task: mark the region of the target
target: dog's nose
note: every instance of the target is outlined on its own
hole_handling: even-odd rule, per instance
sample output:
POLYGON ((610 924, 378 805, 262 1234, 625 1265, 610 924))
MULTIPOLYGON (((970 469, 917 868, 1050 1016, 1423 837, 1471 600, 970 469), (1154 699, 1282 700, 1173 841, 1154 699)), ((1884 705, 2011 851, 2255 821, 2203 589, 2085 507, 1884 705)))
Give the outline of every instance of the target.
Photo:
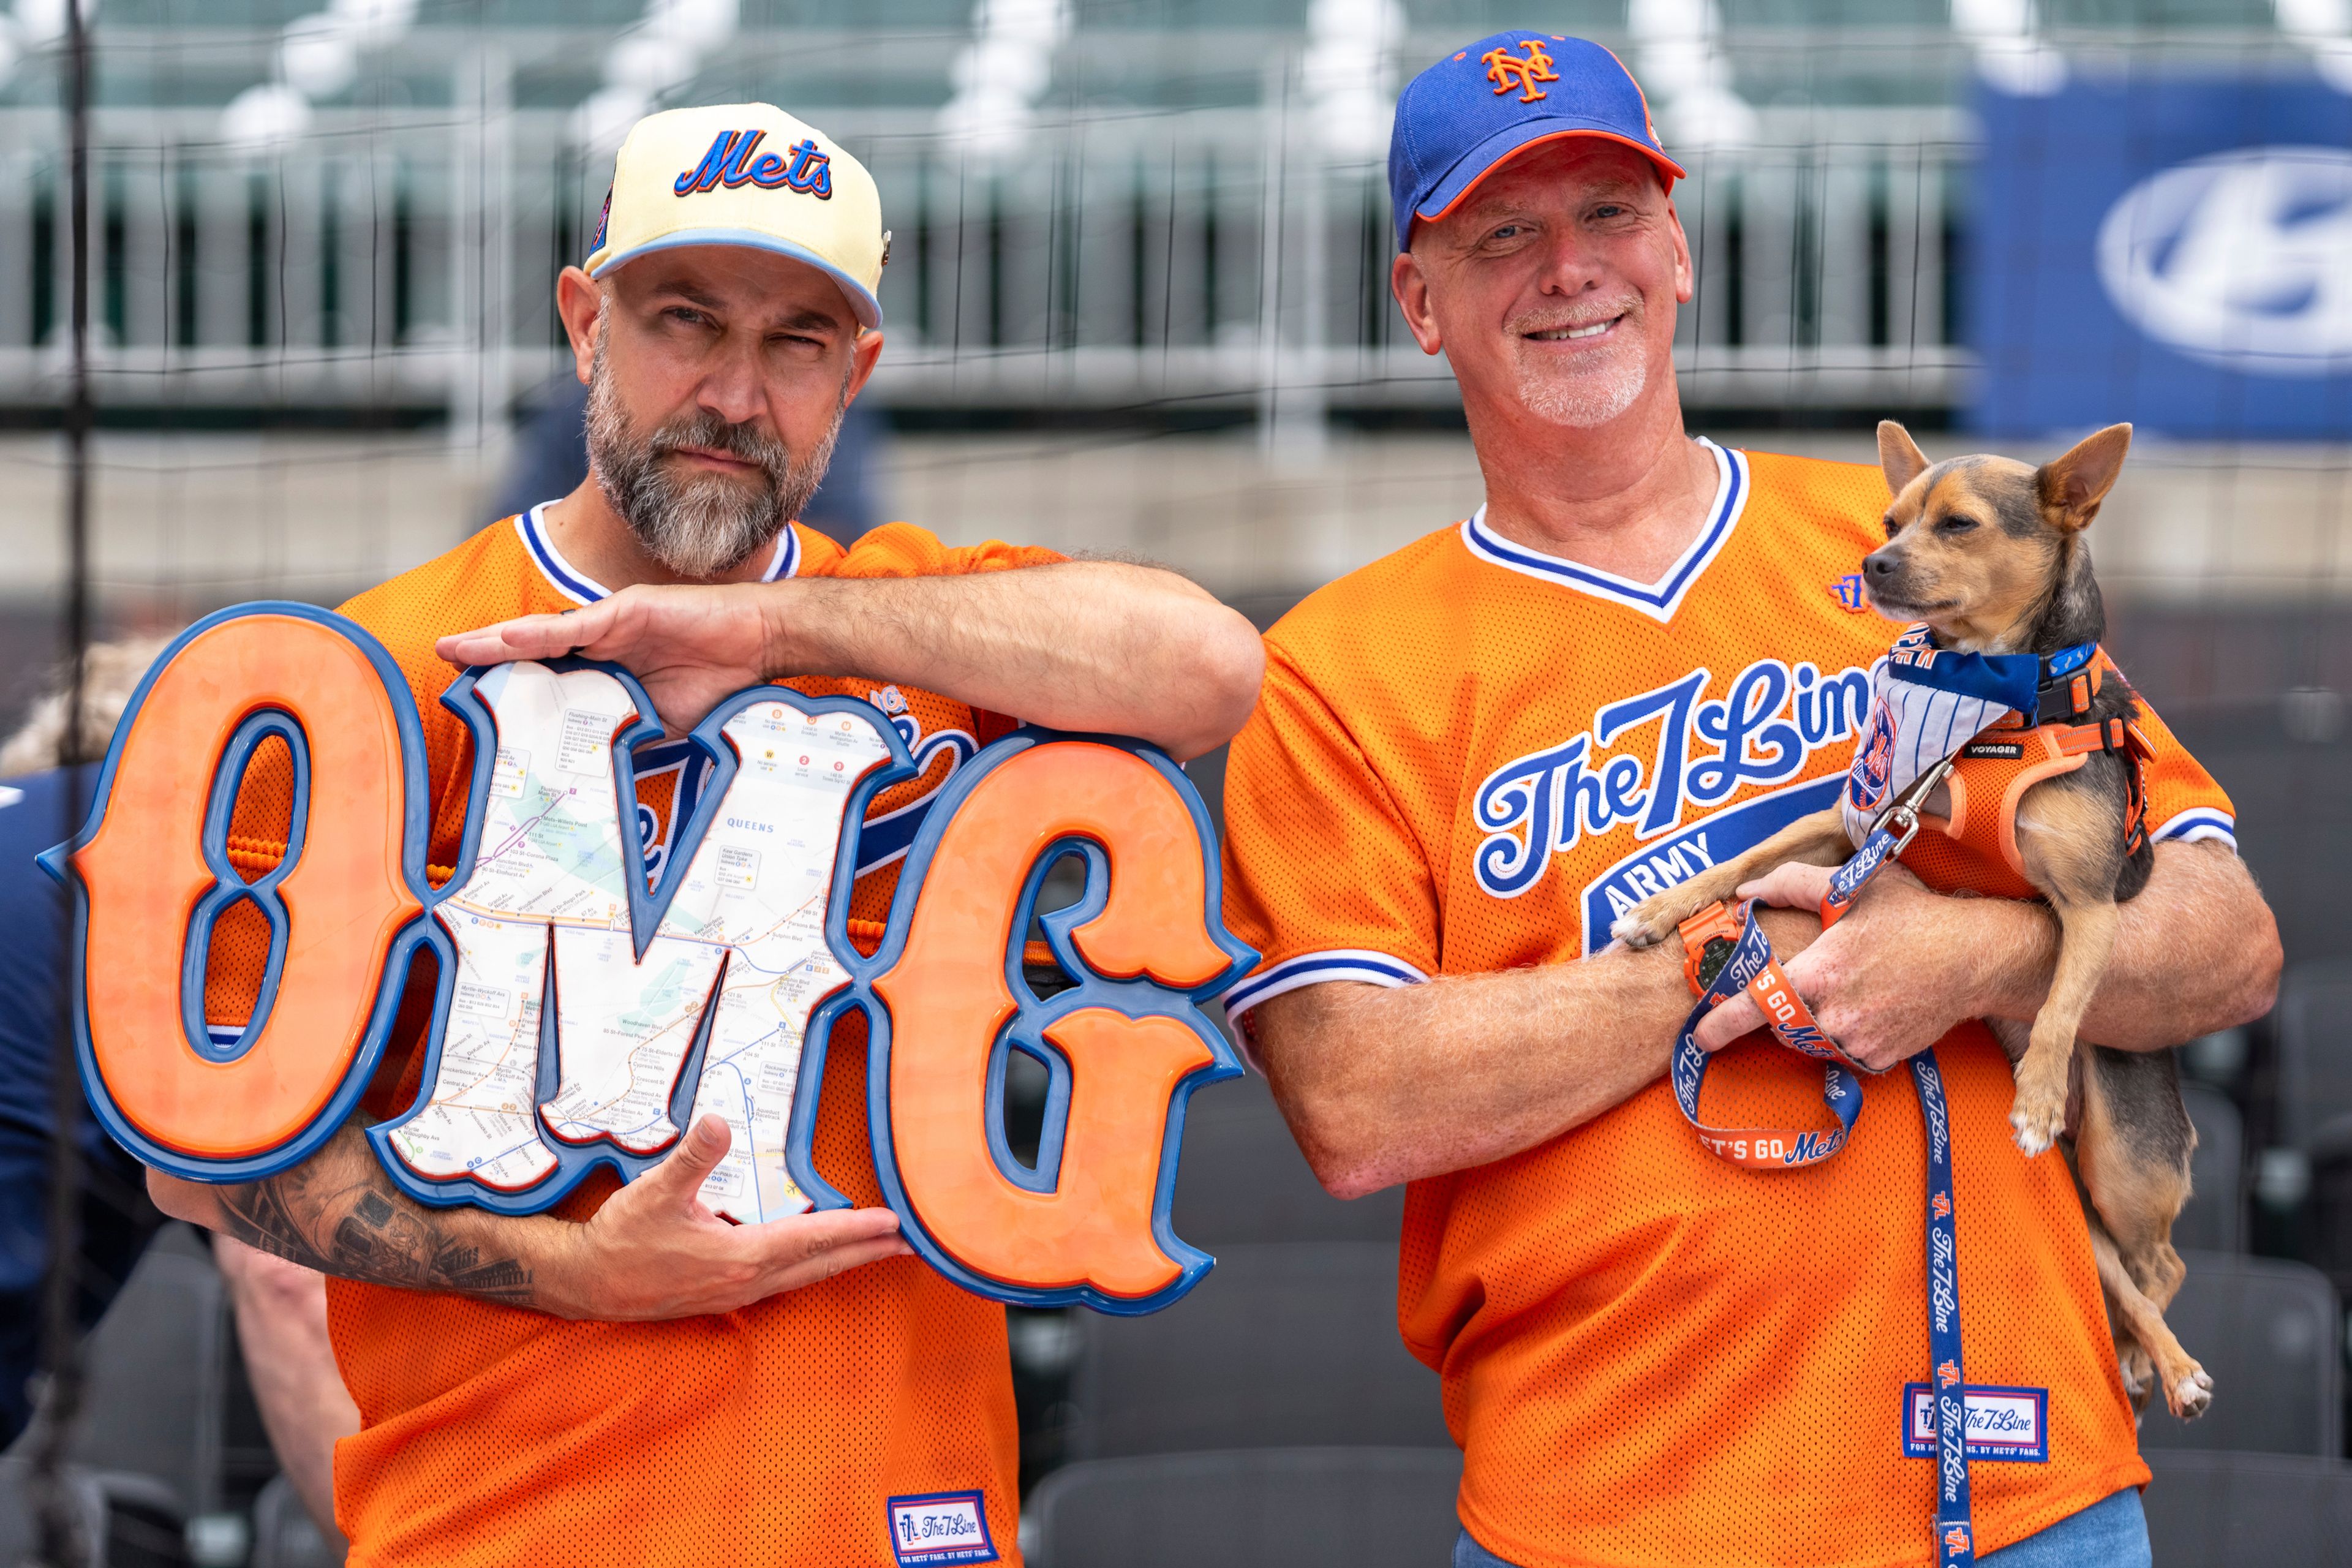
POLYGON ((1882 580, 1892 575, 1897 570, 1897 563, 1887 551, 1878 551, 1866 556, 1863 564, 1865 573, 1871 580, 1882 580))

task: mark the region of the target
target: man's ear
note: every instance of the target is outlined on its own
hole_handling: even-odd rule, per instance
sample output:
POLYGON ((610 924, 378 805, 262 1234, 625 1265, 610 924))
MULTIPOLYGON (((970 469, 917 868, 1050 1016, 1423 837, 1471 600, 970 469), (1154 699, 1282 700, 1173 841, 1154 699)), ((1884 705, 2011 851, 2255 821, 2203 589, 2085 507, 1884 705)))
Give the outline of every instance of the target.
POLYGON ((2043 509, 2063 531, 2076 531, 2089 524, 2118 476, 2131 440, 2132 426, 2121 423, 2096 432, 2036 472, 2037 491, 2043 509))
POLYGON ((1930 461, 1921 451, 1900 423, 1886 419, 1877 426, 1877 444, 1882 467, 1891 496, 1898 496, 1908 484, 1931 466, 1930 461))
POLYGON ((591 381, 596 337, 605 306, 604 290, 583 270, 576 267, 566 267, 558 277, 556 306, 574 355, 576 378, 584 385, 591 381))
POLYGON ((1430 306, 1430 289, 1419 259, 1409 250, 1397 255, 1391 268, 1391 290, 1411 332, 1424 354, 1434 355, 1442 351, 1442 342, 1437 323, 1430 306))
POLYGON ((877 365, 884 344, 884 335, 882 330, 859 328, 852 346, 850 368, 844 386, 842 402, 845 407, 861 392, 877 365))

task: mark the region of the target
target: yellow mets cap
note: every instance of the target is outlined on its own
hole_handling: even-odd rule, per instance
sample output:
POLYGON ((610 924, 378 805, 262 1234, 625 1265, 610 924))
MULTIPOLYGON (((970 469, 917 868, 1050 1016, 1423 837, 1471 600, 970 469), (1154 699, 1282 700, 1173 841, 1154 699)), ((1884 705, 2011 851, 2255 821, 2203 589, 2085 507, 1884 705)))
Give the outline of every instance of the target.
POLYGON ((816 267, 835 280, 862 325, 878 329, 883 318, 877 293, 887 255, 888 235, 882 229, 878 192, 866 167, 814 128, 768 103, 748 103, 674 110, 649 115, 632 127, 616 155, 614 179, 584 269, 593 278, 649 252, 685 246, 739 245, 767 250, 816 267))

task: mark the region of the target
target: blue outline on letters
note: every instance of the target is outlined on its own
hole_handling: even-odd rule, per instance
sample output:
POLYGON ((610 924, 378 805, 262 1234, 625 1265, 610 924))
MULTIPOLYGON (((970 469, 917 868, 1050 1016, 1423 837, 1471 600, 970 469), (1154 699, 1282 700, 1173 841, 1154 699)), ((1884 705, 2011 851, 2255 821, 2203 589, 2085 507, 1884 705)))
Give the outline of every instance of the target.
POLYGON ((1213 1258, 1174 1236, 1171 1215, 1186 1105, 1196 1088, 1244 1073, 1237 1052, 1199 1009, 1255 967, 1258 954, 1225 930, 1214 831, 1199 795, 1178 766, 1155 748, 1125 737, 1067 733, 1031 728, 997 741, 954 772, 931 798, 934 805, 903 862, 883 942, 872 959, 859 954, 845 941, 846 897, 829 912, 828 934, 852 979, 812 1016, 786 1160, 794 1181, 824 1208, 848 1206, 848 1200, 815 1173, 810 1156, 818 1085, 834 1023, 853 1009, 866 1014, 868 1034, 867 1121, 874 1169, 887 1204, 900 1217, 902 1237, 935 1269, 970 1292, 1014 1305, 1046 1307, 1083 1304, 1108 1314, 1129 1316, 1154 1312, 1180 1299, 1213 1266, 1213 1258), (989 1105, 1001 1109, 1003 1070, 1011 1048, 1046 1062, 1053 1076, 1046 1131, 1034 1173, 1010 1160, 998 1125, 989 1138, 1000 1172, 1009 1182, 1034 1191, 1050 1188, 1057 1169, 1068 1090, 1068 1065, 1043 1037, 1055 1022, 1081 1009, 1105 1008, 1133 1017, 1168 1017, 1193 1030, 1212 1059, 1180 1080, 1169 1101, 1152 1218, 1154 1241, 1181 1271, 1171 1284, 1141 1299, 1111 1296, 1088 1284, 1045 1289, 1011 1284, 971 1268, 940 1244, 908 1200, 898 1167, 889 1121, 890 1012, 872 984, 899 962, 938 844, 971 794, 999 766, 1043 743, 1091 742, 1143 758, 1173 787, 1193 819, 1204 868, 1203 928, 1231 962, 1200 985, 1180 990, 1147 976, 1105 976, 1084 962, 1071 933, 1107 907, 1112 867, 1108 855, 1091 839, 1063 838, 1039 852, 1014 907, 1005 957, 1007 980, 1018 1010, 991 1050, 989 1105), (1037 918, 1057 963, 1077 984, 1042 1003, 1021 979, 1021 956, 1039 891, 1052 862, 1075 850, 1087 859, 1087 887, 1076 903, 1037 918))
MULTIPOLYGON (((194 639, 230 621, 259 616, 283 616, 323 625, 364 654, 383 686, 398 731, 403 793, 403 879, 410 894, 428 909, 435 898, 425 877, 429 814, 423 729, 406 679, 382 644, 354 621, 310 605, 265 600, 225 608, 199 619, 174 638, 143 675, 117 726, 92 794, 91 816, 74 837, 36 858, 44 869, 72 887, 76 908, 71 974, 76 1055, 88 1104, 106 1131, 143 1163, 184 1179, 216 1184, 251 1181, 278 1173, 310 1158, 344 1125, 373 1075, 404 992, 406 974, 428 921, 415 919, 393 938, 367 1027, 341 1079, 320 1113, 296 1136, 263 1154, 225 1160, 194 1155, 146 1137, 123 1115, 97 1069, 88 1025, 89 889, 71 869, 71 856, 90 844, 102 824, 122 753, 158 677, 194 639)), ((217 884, 198 900, 196 918, 215 917, 239 898, 252 898, 272 925, 271 955, 252 1014, 236 1043, 225 1048, 183 1041, 207 1061, 236 1060, 266 1027, 289 937, 283 903, 254 896, 292 871, 307 828, 309 758, 299 723, 285 709, 254 703, 216 760, 201 845, 216 879, 226 862, 226 842, 237 789, 222 785, 225 777, 240 781, 253 749, 271 732, 286 739, 297 760, 298 794, 289 850, 278 867, 252 883, 217 884), (279 715, 282 724, 256 722, 257 715, 279 715)), ((202 955, 189 941, 183 954, 183 1034, 191 1010, 201 1018, 202 955), (186 993, 191 984, 200 988, 192 1004, 186 993)))
MULTIPOLYGON (((869 702, 761 684, 718 704, 685 739, 711 766, 688 822, 675 825, 659 882, 647 884, 643 844, 625 813, 621 837, 635 949, 641 960, 741 764, 722 727, 749 706, 775 701, 811 716, 851 713, 868 722, 889 753, 855 783, 842 816, 824 935, 850 979, 812 1010, 784 1149, 790 1175, 820 1208, 849 1207, 849 1200, 814 1171, 813 1147, 832 1025, 854 1009, 868 1020, 866 1119, 876 1174, 909 1244, 939 1272, 972 1293, 1016 1305, 1086 1305, 1113 1315, 1144 1315, 1180 1300, 1215 1261, 1175 1237, 1170 1218, 1187 1105, 1195 1089, 1244 1072, 1234 1047, 1200 1010, 1255 966, 1258 954, 1224 928, 1214 829, 1196 790, 1164 752, 1125 737, 1024 730, 978 752, 923 802, 929 808, 903 863, 882 944, 868 959, 847 938, 866 812, 877 794, 920 773, 900 730, 869 702), (1055 1189, 1066 1125, 1071 1068, 1045 1036, 1058 1020, 1085 1008, 1171 1019, 1193 1030, 1212 1059, 1180 1080, 1169 1100, 1152 1216, 1154 1241, 1181 1271, 1173 1283, 1142 1299, 1108 1296, 1090 1284, 1046 1289, 1017 1286, 977 1273, 943 1248, 908 1204, 897 1167, 888 1119, 890 1015, 872 984, 899 963, 936 847, 971 792, 999 766, 1039 745, 1064 742, 1106 744, 1143 759, 1175 790, 1192 819, 1204 870, 1203 928, 1230 962, 1198 986, 1178 989, 1146 975, 1106 976, 1084 962, 1072 933, 1107 908, 1114 865, 1103 845, 1085 836, 1060 838, 1037 854, 1014 904, 1003 969, 1017 1011, 990 1047, 987 1117, 991 1153, 1005 1179, 1035 1192, 1055 1189), (1016 1049, 1045 1065, 1050 1075, 1045 1125, 1036 1168, 1023 1167, 1004 1145, 1001 1114, 1005 1068, 1016 1049), (1021 961, 1033 919, 1074 987, 1043 1002, 1026 984, 1021 961), (1073 854, 1087 865, 1086 890, 1074 905, 1039 916, 1034 907, 1052 866, 1073 854)), ((432 952, 439 974, 420 1081, 436 1081, 457 979, 456 946, 438 915, 441 903, 471 879, 497 750, 496 721, 476 689, 485 668, 465 670, 439 700, 470 729, 474 756, 462 838, 452 876, 436 890, 427 879, 432 808, 423 724, 405 675, 378 640, 349 617, 303 604, 266 600, 215 612, 181 632, 141 679, 110 744, 83 828, 37 861, 76 895, 72 987, 78 1061, 89 1103, 104 1130, 144 1163, 191 1181, 236 1184, 272 1175, 308 1160, 348 1122, 380 1065, 419 950, 432 952), (191 1155, 147 1138, 121 1113, 96 1068, 89 1026, 89 891, 70 865, 101 828, 124 749, 158 678, 194 640, 227 622, 257 616, 286 616, 326 626, 364 654, 384 689, 398 734, 402 784, 402 879, 422 911, 392 938, 364 1032, 326 1106, 300 1132, 264 1154, 225 1160, 191 1155)), ((275 889, 299 862, 316 788, 300 720, 281 708, 253 703, 216 757, 201 845, 216 883, 200 897, 181 959, 184 1045, 209 1061, 234 1061, 266 1032, 291 933, 275 889), (210 925, 238 899, 251 899, 271 924, 271 951, 253 1012, 233 1043, 196 1038, 210 925), (288 851, 275 868, 248 882, 228 863, 226 838, 251 754, 272 735, 286 742, 295 760, 295 803, 288 851)), ((525 1189, 503 1193, 469 1175, 436 1182, 417 1177, 388 1147, 389 1134, 422 1110, 419 1105, 365 1131, 375 1158, 404 1193, 422 1203, 521 1215, 548 1208, 600 1164, 632 1181, 667 1154, 630 1155, 603 1138, 583 1145, 551 1137, 558 1167, 525 1189)), ((638 712, 611 741, 616 803, 635 799, 635 748, 661 735, 643 686, 618 666, 568 657, 537 661, 558 672, 593 668, 619 680, 638 712)), ((690 1113, 713 1010, 708 1007, 673 1091, 670 1117, 683 1129, 690 1113)), ((551 1097, 557 1068, 552 1011, 543 1001, 538 1102, 551 1097)))
MULTIPOLYGON (((534 1129, 558 1162, 551 1171, 524 1188, 502 1191, 468 1175, 436 1181, 417 1176, 389 1146, 390 1133, 425 1110, 424 1095, 436 1078, 457 973, 455 945, 437 916, 439 902, 471 879, 498 743, 495 718, 475 688, 492 667, 476 667, 462 674, 440 700, 472 731, 474 760, 463 843, 455 873, 428 903, 433 944, 443 975, 425 1051, 418 1104, 398 1117, 367 1129, 379 1161, 403 1191, 420 1203, 440 1207, 466 1204, 512 1215, 541 1212, 562 1199, 597 1165, 608 1166, 625 1183, 633 1181, 667 1156, 675 1143, 644 1155, 628 1152, 604 1137, 575 1142, 551 1132, 542 1111, 561 1079, 555 1010, 542 995, 541 1045, 534 1091, 534 1129)), ((644 847, 626 804, 635 801, 635 749, 662 738, 653 702, 635 677, 617 666, 568 656, 534 661, 559 674, 589 668, 618 679, 639 716, 617 730, 611 745, 625 884, 628 894, 634 952, 641 962, 732 781, 740 761, 720 730, 744 708, 776 701, 811 716, 845 711, 865 720, 889 747, 888 760, 867 771, 852 790, 844 813, 845 836, 837 847, 835 901, 845 911, 849 895, 841 888, 841 858, 853 853, 848 833, 876 793, 912 773, 912 761, 894 725, 873 705, 848 697, 810 698, 780 685, 751 687, 720 701, 684 740, 711 767, 691 816, 684 825, 674 824, 659 884, 648 887, 644 847)), ((690 1117, 714 1011, 708 999, 692 1044, 681 1062, 668 1108, 671 1121, 683 1131, 690 1117)), ((553 978, 554 944, 551 934, 548 973, 553 978)), ((711 996, 725 978, 723 964, 711 996)))

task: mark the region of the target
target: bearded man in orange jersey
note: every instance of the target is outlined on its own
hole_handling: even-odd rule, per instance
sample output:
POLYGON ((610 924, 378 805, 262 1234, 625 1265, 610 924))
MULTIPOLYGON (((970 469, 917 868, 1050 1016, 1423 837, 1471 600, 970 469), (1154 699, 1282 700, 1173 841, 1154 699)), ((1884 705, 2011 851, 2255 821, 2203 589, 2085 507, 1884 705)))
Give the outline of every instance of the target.
MULTIPOLYGON (((1342 1197, 1407 1181, 1398 1315, 1409 1348, 1443 1376, 1446 1417, 1465 1455, 1456 1568, 1950 1563, 2146 1564, 2141 1464, 2078 1200, 2061 1158, 2023 1159, 2010 1141, 2011 1068, 1980 1017, 2032 1018, 2049 987, 2056 930, 2046 910, 2010 900, 1941 897, 1895 869, 1826 935, 1811 914, 1775 912, 1766 928, 1823 1028, 1874 1071, 1936 1047, 1948 1085, 1967 1388, 1945 1393, 2008 1417, 1998 1444, 1970 1442, 1974 1528, 1931 1529, 1944 1468, 1916 1441, 1915 1391, 1932 1384, 1923 1240, 1927 1142, 1907 1073, 1861 1079, 1864 1114, 1835 1158, 1766 1175, 1719 1160, 1694 1137, 1664 1074, 1690 997, 1680 947, 1609 952, 1611 922, 1637 901, 1835 800, 1895 626, 1869 614, 1847 577, 1884 538, 1879 468, 1727 450, 1685 435, 1672 364, 1676 313, 1694 284, 1667 157, 1632 77, 1598 45, 1530 31, 1471 43, 1418 77, 1400 100, 1390 162, 1399 245, 1392 290, 1423 350, 1450 359, 1486 484, 1482 510, 1313 594, 1272 630, 1261 706, 1234 744, 1226 778, 1228 921, 1266 961, 1226 996, 1318 1177, 1342 1197)), ((2082 1035, 2120 1050, 2154 1050, 2266 1011, 2281 961, 2273 921, 2235 853, 2228 799, 2150 715, 2152 880, 2133 902, 2082 1035)), ((1751 1040, 1706 1079, 1710 1123, 1803 1129, 1824 1125, 1821 1065, 1751 1040)), ((1699 1045, 1727 1047, 1762 1022, 1744 994, 1706 1017, 1699 1045)), ((1768 879, 1769 900, 1813 909, 1829 873, 1807 868, 1768 879)))
MULTIPOLYGON (((891 712, 925 771, 874 802, 852 915, 875 921, 887 909, 904 842, 952 769, 1017 721, 1141 736, 1184 758, 1223 742, 1252 706, 1263 654, 1248 623, 1173 574, 995 544, 954 549, 905 523, 877 529, 847 550, 792 521, 821 478, 836 427, 882 352, 877 288, 887 247, 866 171, 819 133, 767 104, 668 111, 638 123, 622 148, 593 254, 559 279, 556 301, 591 395, 589 481, 342 606, 386 645, 411 681, 430 752, 434 866, 455 864, 469 798, 469 734, 437 700, 462 665, 574 651, 635 667, 673 736, 729 693, 762 680, 875 700, 891 712)), ((335 1352, 364 1425, 335 1447, 336 1510, 355 1564, 865 1564, 1017 1560, 1017 1447, 1003 1308, 954 1287, 908 1253, 879 1194, 865 1139, 865 1051, 855 1029, 828 1054, 814 1158, 862 1207, 730 1226, 699 1196, 730 1144, 726 1121, 705 1115, 663 1163, 625 1188, 593 1177, 552 1213, 530 1218, 418 1206, 383 1174, 355 1122, 300 1165, 246 1185, 201 1186, 153 1173, 150 1187, 164 1210, 326 1273, 335 1352), (966 1528, 950 1552, 893 1533, 891 1504, 948 1498, 966 1528)), ((682 744, 639 751, 637 820, 653 868, 704 782, 682 744)), ((233 1028, 250 1014, 268 932, 223 919, 215 939, 208 1017, 233 1028)), ((235 825, 241 851, 268 862, 284 852, 290 797, 283 762, 249 769, 235 825)), ((415 1095, 422 1012, 410 1009, 362 1119, 375 1121, 415 1095)))

